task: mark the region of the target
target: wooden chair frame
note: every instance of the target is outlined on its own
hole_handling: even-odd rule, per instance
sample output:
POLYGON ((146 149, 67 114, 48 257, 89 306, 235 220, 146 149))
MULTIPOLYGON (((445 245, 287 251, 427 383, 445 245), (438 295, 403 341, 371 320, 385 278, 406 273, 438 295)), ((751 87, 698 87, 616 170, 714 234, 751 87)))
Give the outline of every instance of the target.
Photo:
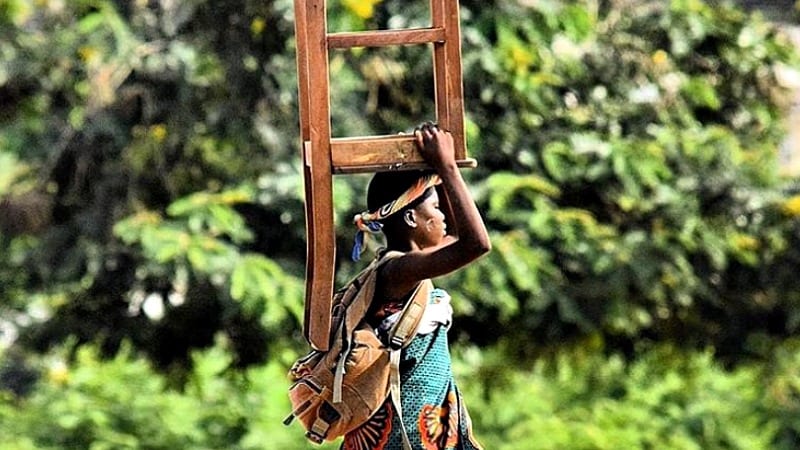
POLYGON ((335 266, 335 245, 332 174, 414 169, 426 167, 412 136, 402 135, 332 138, 330 119, 329 49, 433 44, 433 61, 436 119, 441 128, 452 133, 459 167, 474 167, 476 162, 466 156, 461 58, 461 50, 458 0, 430 0, 431 24, 429 28, 327 33, 327 0, 294 0, 301 140, 305 193, 307 244, 304 335, 314 349, 327 350, 330 328, 330 314, 335 266))

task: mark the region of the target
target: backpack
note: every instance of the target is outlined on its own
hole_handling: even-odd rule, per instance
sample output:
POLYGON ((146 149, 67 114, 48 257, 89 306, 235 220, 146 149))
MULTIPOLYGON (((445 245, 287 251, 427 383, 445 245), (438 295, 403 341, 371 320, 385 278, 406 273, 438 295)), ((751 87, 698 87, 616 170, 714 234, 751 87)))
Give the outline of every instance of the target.
MULTIPOLYGON (((294 363, 289 372, 289 378, 293 383, 288 391, 293 412, 283 422, 288 426, 295 417, 307 429, 306 438, 317 444, 334 440, 366 422, 391 396, 398 417, 402 423, 399 364, 401 349, 410 343, 416 332, 433 286, 429 279, 420 282, 402 310, 398 319, 389 331, 386 346, 378 337, 375 332, 364 320, 374 295, 378 267, 401 252, 389 252, 381 258, 377 258, 345 286, 334 294, 328 351, 314 350, 294 363)), ((411 448, 405 430, 402 426, 404 447, 411 448)))

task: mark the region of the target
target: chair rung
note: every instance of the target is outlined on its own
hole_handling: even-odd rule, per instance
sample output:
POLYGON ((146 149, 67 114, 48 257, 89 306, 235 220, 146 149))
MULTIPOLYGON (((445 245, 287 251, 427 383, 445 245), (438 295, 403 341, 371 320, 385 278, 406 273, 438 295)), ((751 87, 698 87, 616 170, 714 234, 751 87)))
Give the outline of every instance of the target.
MULTIPOLYGON (((420 169, 429 167, 420 154, 414 137, 409 135, 390 135, 386 136, 354 137, 348 138, 335 138, 331 140, 331 154, 332 172, 336 174, 363 173, 394 170, 420 169)), ((458 167, 476 167, 477 163, 474 159, 464 158, 464 152, 457 149, 456 154, 458 167)))
POLYGON ((327 44, 329 49, 338 48, 371 47, 408 45, 413 45, 444 42, 446 37, 444 28, 440 27, 422 28, 395 30, 384 30, 357 32, 346 32, 332 33, 327 35, 327 44))

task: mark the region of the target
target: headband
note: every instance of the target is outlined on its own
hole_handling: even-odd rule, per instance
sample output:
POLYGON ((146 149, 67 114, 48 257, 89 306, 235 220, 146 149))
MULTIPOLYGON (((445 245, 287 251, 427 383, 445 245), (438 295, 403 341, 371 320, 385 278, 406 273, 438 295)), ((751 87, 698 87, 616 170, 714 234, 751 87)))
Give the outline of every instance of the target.
POLYGON ((355 240, 351 256, 354 261, 358 261, 364 248, 365 238, 368 234, 376 234, 382 231, 382 225, 380 221, 403 209, 424 194, 428 188, 437 185, 441 183, 439 176, 435 174, 431 174, 419 178, 414 185, 413 185, 395 200, 384 205, 373 212, 365 211, 354 216, 353 222, 358 229, 356 233, 355 240))

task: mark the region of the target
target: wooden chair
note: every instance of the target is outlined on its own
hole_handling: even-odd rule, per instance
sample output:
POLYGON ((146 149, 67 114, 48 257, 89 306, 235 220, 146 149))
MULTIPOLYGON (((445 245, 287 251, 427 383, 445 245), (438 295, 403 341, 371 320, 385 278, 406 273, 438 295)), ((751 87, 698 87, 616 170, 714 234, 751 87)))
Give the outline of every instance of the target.
POLYGON ((436 120, 440 127, 452 133, 459 167, 475 167, 475 161, 466 157, 460 39, 459 9, 458 0, 430 0, 431 26, 426 28, 332 33, 327 32, 326 0, 294 0, 299 94, 299 109, 305 194, 307 245, 304 335, 314 349, 327 351, 335 265, 335 246, 332 174, 415 169, 426 166, 416 147, 414 137, 401 135, 332 138, 330 120, 329 49, 432 44, 436 114, 436 120))

